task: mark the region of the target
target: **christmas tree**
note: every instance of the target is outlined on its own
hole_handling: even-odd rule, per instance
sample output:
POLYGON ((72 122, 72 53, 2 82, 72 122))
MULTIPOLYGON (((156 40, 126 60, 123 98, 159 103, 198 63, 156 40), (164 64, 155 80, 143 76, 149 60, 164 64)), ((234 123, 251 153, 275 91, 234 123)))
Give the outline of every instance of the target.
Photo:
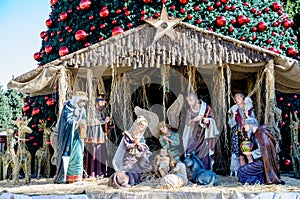
POLYGON ((185 18, 184 22, 238 39, 270 50, 291 57, 297 57, 297 38, 294 33, 292 28, 294 23, 283 10, 282 3, 278 0, 253 0, 249 1, 241 0, 178 0, 174 1, 166 0, 122 0, 124 1, 110 0, 97 1, 93 0, 50 0, 52 11, 46 21, 46 25, 48 29, 40 33, 42 39, 42 46, 39 52, 34 54, 34 58, 42 65, 68 54, 108 38, 122 32, 136 27, 145 23, 145 19, 159 18, 163 3, 167 7, 168 13, 170 18, 185 18))
POLYGON ((33 131, 30 135, 26 135, 29 140, 31 140, 26 143, 28 148, 28 149, 32 154, 36 152, 39 148, 43 146, 43 129, 39 127, 39 123, 40 124, 45 121, 47 122, 47 127, 50 127, 54 125, 57 120, 57 112, 58 108, 57 105, 58 95, 56 94, 52 94, 50 95, 45 95, 32 97, 28 96, 23 99, 25 103, 23 107, 23 114, 28 118, 32 118, 29 124, 29 126, 33 131))
MULTIPOLYGON (((294 25, 293 29, 294 29, 297 36, 298 38, 300 34, 300 0, 285 0, 285 8, 288 13, 294 20, 294 25)), ((300 47, 299 42, 298 44, 298 50, 300 47)))
POLYGON ((0 84, 0 123, 1 127, 6 127, 10 126, 12 117, 11 109, 9 104, 9 100, 5 94, 5 92, 0 84))
POLYGON ((12 90, 10 89, 5 91, 3 90, 1 84, 0 87, 0 125, 3 127, 13 127, 12 120, 16 120, 18 118, 22 116, 22 110, 23 102, 22 97, 23 99, 23 94, 14 90, 12 90))
POLYGON ((280 92, 276 92, 276 99, 278 107, 282 110, 281 134, 282 138, 280 157, 281 157, 281 169, 284 170, 290 170, 292 169, 290 153, 291 147, 291 139, 290 126, 289 128, 290 122, 290 114, 292 114, 293 118, 293 120, 295 120, 294 116, 297 116, 300 120, 300 96, 296 94, 288 94, 280 92))

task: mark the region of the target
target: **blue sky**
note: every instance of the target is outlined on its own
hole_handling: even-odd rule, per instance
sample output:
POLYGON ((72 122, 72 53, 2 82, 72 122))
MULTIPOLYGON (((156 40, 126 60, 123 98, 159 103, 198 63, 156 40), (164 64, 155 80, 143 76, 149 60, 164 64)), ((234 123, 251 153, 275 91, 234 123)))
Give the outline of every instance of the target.
POLYGON ((8 83, 12 78, 12 76, 16 77, 26 72, 36 68, 38 62, 33 59, 33 53, 38 52, 41 47, 42 40, 39 35, 41 31, 47 30, 45 23, 46 19, 48 18, 51 11, 50 4, 50 0, 0 0, 0 72, 0 84, 5 90, 8 83))

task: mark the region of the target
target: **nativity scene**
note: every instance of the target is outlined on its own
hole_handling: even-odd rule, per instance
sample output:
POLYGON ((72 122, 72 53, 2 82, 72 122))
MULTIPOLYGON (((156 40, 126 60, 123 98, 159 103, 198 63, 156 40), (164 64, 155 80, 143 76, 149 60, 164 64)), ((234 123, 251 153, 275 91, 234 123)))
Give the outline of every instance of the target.
MULTIPOLYGON (((273 185, 282 188, 287 181, 280 176, 277 155, 281 148, 280 118, 281 112, 275 101, 275 90, 299 93, 299 64, 297 60, 257 46, 184 22, 184 18, 170 17, 170 3, 162 3, 157 19, 146 19, 145 23, 126 31, 114 32, 112 37, 52 60, 41 67, 11 80, 9 87, 20 91, 34 97, 49 94, 55 95, 57 100, 57 120, 52 123, 49 141, 53 149, 51 153, 52 175, 50 179, 53 186, 63 185, 82 186, 86 183, 92 188, 101 185, 101 191, 90 191, 90 197, 111 197, 115 194, 122 198, 131 197, 141 194, 146 197, 175 197, 181 192, 187 197, 221 196, 212 189, 220 190, 230 178, 235 187, 263 185, 273 185), (172 193, 165 191, 159 194, 156 190, 171 190, 179 190, 172 193), (148 186, 152 189, 142 193, 143 186, 148 186), (265 166, 270 159, 274 164, 265 166)), ((230 197, 231 193, 220 191, 220 194, 230 197)), ((238 190, 245 198, 250 194, 238 190)), ((26 183, 30 183, 30 179, 26 178, 26 183)))

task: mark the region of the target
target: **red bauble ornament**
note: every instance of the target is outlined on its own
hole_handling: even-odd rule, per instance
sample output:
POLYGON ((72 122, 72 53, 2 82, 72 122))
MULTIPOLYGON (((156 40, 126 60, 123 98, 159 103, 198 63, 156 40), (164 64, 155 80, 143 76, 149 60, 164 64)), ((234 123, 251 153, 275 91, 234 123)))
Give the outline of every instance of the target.
POLYGON ((130 11, 126 10, 125 12, 125 16, 130 16, 130 11))
POLYGON ((81 10, 85 10, 89 9, 92 3, 91 0, 81 0, 80 5, 81 6, 79 6, 81 10))
POLYGON ((279 100, 282 101, 285 99, 282 97, 280 97, 279 100))
POLYGON ((221 0, 221 2, 225 4, 228 3, 229 0, 221 0))
POLYGON ((117 9, 116 12, 116 14, 119 14, 123 11, 121 9, 117 9))
POLYGON ((218 7, 219 7, 223 4, 219 1, 218 1, 214 4, 218 7))
POLYGON ((232 27, 229 27, 228 31, 229 29, 229 32, 233 32, 234 31, 234 27, 230 26, 232 27))
POLYGON ((184 14, 186 11, 186 9, 185 8, 181 8, 180 11, 180 13, 184 14))
POLYGON ((115 36, 119 34, 124 32, 123 28, 122 28, 119 26, 115 27, 114 27, 112 31, 112 36, 115 36))
POLYGON ((261 32, 265 31, 268 27, 267 23, 263 22, 259 22, 257 25, 258 30, 261 32))
POLYGON ((200 9, 200 7, 198 6, 194 6, 194 10, 197 11, 201 10, 200 9))
POLYGON ((253 31, 251 32, 256 32, 257 30, 256 26, 255 28, 254 26, 251 30, 253 31))
POLYGON ((133 24, 132 23, 128 23, 127 26, 129 29, 133 27, 133 24))
POLYGON ((251 13, 256 13, 256 9, 255 8, 251 8, 250 12, 251 10, 251 13))
POLYGON ((254 42, 257 38, 256 35, 252 35, 252 39, 254 42))
POLYGON ((53 24, 53 22, 51 18, 50 18, 46 20, 46 25, 47 27, 51 27, 53 24))
POLYGON ((291 47, 287 49, 287 55, 290 57, 294 57, 297 53, 296 49, 292 47, 291 47))
POLYGON ((269 8, 268 7, 264 9, 264 12, 267 13, 269 12, 269 8))
POLYGON ((62 12, 60 15, 60 19, 64 21, 65 20, 67 19, 68 15, 68 13, 66 12, 62 12))
POLYGON ((28 105, 24 105, 23 108, 23 112, 27 112, 30 108, 30 106, 28 105))
POLYGON ((272 41, 269 37, 266 41, 267 44, 270 44, 272 41))
POLYGON ((43 40, 44 38, 47 34, 47 32, 46 31, 42 31, 40 34, 40 36, 43 40))
POLYGON ((57 0, 50 0, 50 4, 53 6, 59 1, 57 0))
POLYGON ((184 5, 188 4, 189 2, 189 0, 179 0, 180 3, 184 5))
POLYGON ((277 12, 282 9, 282 7, 280 3, 278 2, 274 2, 273 5, 273 9, 276 13, 277 12))
POLYGON ((231 8, 232 11, 235 11, 236 10, 236 6, 234 5, 232 5, 231 8))
POLYGON ((106 24, 101 24, 100 27, 102 29, 104 29, 106 26, 106 24))
POLYGON ((55 105, 55 100, 53 98, 49 98, 46 102, 46 103, 48 106, 52 106, 55 105))
POLYGON ((36 107, 32 110, 32 115, 31 113, 32 116, 36 115, 40 113, 40 108, 36 107))
POLYGON ((86 39, 87 35, 87 33, 83 30, 78 30, 75 34, 75 39, 78 41, 82 41, 86 39))
POLYGON ((283 25, 285 29, 289 29, 292 25, 292 21, 288 19, 284 21, 283 24, 283 25))
POLYGON ((45 48, 45 52, 48 54, 50 54, 51 53, 53 48, 52 47, 51 45, 47 45, 45 48))
POLYGON ((237 20, 238 24, 242 26, 243 25, 247 23, 247 17, 243 15, 241 15, 237 17, 237 20))
POLYGON ((209 6, 206 8, 210 11, 213 11, 214 9, 214 7, 213 6, 209 6))
POLYGON ((143 0, 144 3, 148 4, 152 2, 152 0, 143 0))
POLYGON ((194 17, 193 16, 192 14, 188 14, 187 19, 190 20, 194 17))
POLYGON ((201 24, 202 22, 202 20, 201 19, 197 19, 197 24, 201 24))
POLYGON ((161 0, 162 3, 165 4, 167 3, 167 0, 161 0))
MULTIPOLYGON (((69 54, 69 50, 68 47, 64 46, 62 46, 59 50, 59 55, 62 56, 69 54)), ((47 103, 48 106, 48 103, 49 99, 46 103, 47 103)), ((50 99, 52 99, 51 97, 50 99)))
POLYGON ((260 16, 261 15, 261 11, 257 11, 257 16, 260 16))
POLYGON ((36 52, 35 54, 34 52, 34 59, 37 61, 41 61, 42 57, 42 54, 40 52, 36 52))
POLYGON ((278 50, 276 48, 272 47, 270 47, 269 50, 273 52, 277 53, 278 50))
POLYGON ((223 16, 218 16, 216 20, 217 25, 222 27, 226 25, 226 18, 223 16))
POLYGON ((284 162, 285 166, 290 166, 292 163, 293 162, 289 159, 284 159, 284 162))
POLYGON ((91 26, 90 29, 92 31, 93 31, 97 28, 95 26, 91 26))
POLYGON ((298 96, 296 95, 294 95, 294 99, 297 99, 298 96))
POLYGON ((106 6, 105 6, 100 10, 99 14, 101 18, 106 18, 109 14, 110 13, 106 6))

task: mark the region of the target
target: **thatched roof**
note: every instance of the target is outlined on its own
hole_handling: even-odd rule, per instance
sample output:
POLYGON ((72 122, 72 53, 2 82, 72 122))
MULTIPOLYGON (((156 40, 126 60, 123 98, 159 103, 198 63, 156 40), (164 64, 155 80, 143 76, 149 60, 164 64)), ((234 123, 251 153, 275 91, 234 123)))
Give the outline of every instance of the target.
POLYGON ((123 33, 60 58, 44 65, 42 69, 31 71, 16 78, 10 81, 8 87, 19 90, 22 92, 36 95, 45 93, 50 84, 48 80, 47 85, 42 85, 40 75, 45 73, 49 77, 56 74, 62 66, 73 70, 77 68, 116 68, 117 70, 128 67, 135 69, 143 67, 148 68, 158 68, 164 65, 187 65, 194 66, 205 72, 225 65, 228 65, 232 71, 238 72, 241 79, 241 74, 247 74, 250 72, 256 72, 265 66, 268 60, 274 60, 275 68, 275 73, 276 89, 280 91, 294 93, 300 93, 300 70, 298 61, 251 44, 228 37, 217 33, 202 29, 180 21, 174 28, 177 37, 174 41, 165 35, 153 43, 153 39, 156 33, 156 28, 146 24, 140 26, 136 28, 123 33), (31 91, 32 85, 39 84, 40 86, 31 91), (48 70, 52 71, 50 74, 48 70))

